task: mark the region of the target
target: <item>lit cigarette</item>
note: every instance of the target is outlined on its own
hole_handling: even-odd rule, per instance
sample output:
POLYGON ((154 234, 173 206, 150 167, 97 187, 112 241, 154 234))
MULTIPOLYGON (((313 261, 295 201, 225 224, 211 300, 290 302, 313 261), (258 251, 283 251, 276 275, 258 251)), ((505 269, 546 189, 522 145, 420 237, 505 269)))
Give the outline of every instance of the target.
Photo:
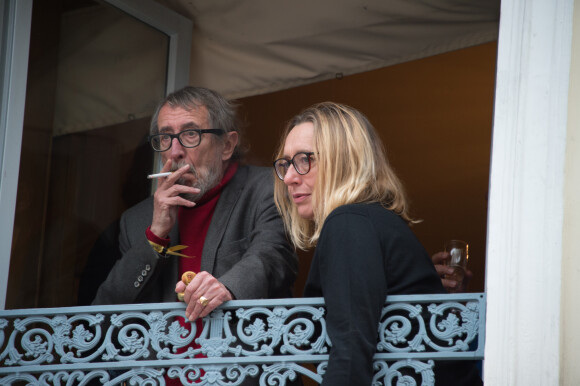
POLYGON ((154 179, 164 177, 166 177, 172 174, 172 172, 164 172, 162 173, 152 174, 147 176, 148 179, 154 179))

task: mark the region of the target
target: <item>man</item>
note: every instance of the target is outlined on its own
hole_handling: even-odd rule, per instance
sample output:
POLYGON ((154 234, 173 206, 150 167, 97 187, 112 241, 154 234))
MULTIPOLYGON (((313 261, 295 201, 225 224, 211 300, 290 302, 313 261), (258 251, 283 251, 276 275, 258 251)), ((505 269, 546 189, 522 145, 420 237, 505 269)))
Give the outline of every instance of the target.
POLYGON ((119 243, 122 255, 98 290, 93 304, 111 304, 176 301, 176 284, 185 270, 198 273, 187 288, 178 288, 179 292, 185 291, 186 317, 191 320, 204 317, 223 302, 234 299, 289 297, 291 287, 297 275, 297 255, 287 241, 281 220, 274 204, 272 175, 270 169, 239 165, 240 151, 240 136, 234 106, 214 91, 197 87, 186 87, 167 96, 158 107, 152 119, 150 142, 154 150, 160 153, 163 164, 162 172, 173 172, 168 176, 160 178, 154 195, 126 211, 121 218, 119 243))

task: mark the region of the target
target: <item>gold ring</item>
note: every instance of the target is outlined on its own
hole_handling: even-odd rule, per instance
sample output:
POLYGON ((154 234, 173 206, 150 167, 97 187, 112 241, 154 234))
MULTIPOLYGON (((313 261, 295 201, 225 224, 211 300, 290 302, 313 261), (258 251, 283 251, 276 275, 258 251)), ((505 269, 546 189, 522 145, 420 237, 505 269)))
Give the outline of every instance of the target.
POLYGON ((203 296, 202 295, 199 299, 200 304, 204 307, 206 307, 209 303, 209 299, 208 299, 203 296))

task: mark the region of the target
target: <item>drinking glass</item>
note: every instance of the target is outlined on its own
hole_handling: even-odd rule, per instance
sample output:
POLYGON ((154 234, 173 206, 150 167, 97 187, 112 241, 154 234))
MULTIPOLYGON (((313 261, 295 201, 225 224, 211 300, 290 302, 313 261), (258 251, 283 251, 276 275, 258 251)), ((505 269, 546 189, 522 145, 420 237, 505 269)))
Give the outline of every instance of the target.
POLYGON ((469 256, 468 251, 468 246, 467 242, 460 240, 450 240, 445 243, 444 250, 452 256, 447 260, 443 264, 452 268, 453 268, 453 273, 449 274, 445 274, 445 279, 457 281, 457 286, 453 289, 449 289, 449 292, 457 292, 461 289, 469 256))

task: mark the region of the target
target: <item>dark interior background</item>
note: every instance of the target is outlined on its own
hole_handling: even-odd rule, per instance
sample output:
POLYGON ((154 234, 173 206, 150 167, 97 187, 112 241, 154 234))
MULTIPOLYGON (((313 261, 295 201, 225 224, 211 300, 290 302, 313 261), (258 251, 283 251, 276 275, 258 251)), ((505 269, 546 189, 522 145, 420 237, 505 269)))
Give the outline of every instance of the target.
MULTIPOLYGON (((473 47, 368 72, 273 93, 240 99, 241 113, 246 122, 246 139, 249 149, 248 163, 270 166, 283 124, 302 109, 314 103, 328 100, 348 104, 363 111, 379 131, 392 163, 405 184, 414 216, 424 220, 412 228, 430 254, 442 250, 445 239, 458 238, 470 243, 470 268, 475 274, 468 290, 477 292, 484 291, 487 202, 496 52, 496 42, 473 47)), ((67 1, 35 1, 34 5, 24 130, 16 213, 6 308, 16 308, 69 306, 90 302, 91 295, 117 254, 105 248, 98 258, 89 260, 90 251, 103 243, 98 241, 114 239, 115 222, 123 211, 150 194, 150 186, 145 177, 153 167, 152 154, 144 140, 148 130, 148 118, 74 134, 52 137, 52 126, 60 14, 69 6, 67 1)), ((311 256, 308 252, 301 252, 300 275, 295 287, 296 294, 301 295, 311 256)))

